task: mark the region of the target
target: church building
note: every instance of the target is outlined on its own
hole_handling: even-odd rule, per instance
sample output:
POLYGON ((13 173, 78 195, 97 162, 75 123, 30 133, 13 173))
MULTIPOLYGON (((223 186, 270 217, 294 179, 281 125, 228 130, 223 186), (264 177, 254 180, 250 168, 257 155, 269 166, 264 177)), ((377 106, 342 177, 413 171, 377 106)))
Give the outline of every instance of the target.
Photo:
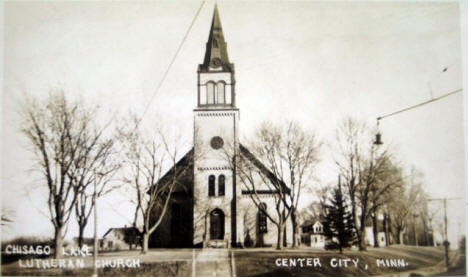
MULTIPOLYGON (((277 228, 261 210, 265 208, 270 216, 276 216, 274 197, 277 192, 262 184, 266 180, 275 178, 239 141, 239 109, 236 105, 236 83, 234 65, 229 59, 225 40, 218 10, 215 6, 203 63, 198 66, 197 75, 197 89, 193 96, 197 98, 197 105, 193 111, 194 121, 194 147, 159 181, 177 174, 178 186, 172 194, 170 205, 160 224, 150 238, 150 247, 206 247, 275 246, 277 241, 277 228), (269 178, 259 178, 255 194, 261 198, 261 203, 254 204, 250 190, 240 181, 236 172, 236 160, 235 155, 244 155, 253 165, 261 168, 269 178), (181 174, 177 173, 183 166, 189 167, 181 174)), ((291 235, 292 226, 289 219, 285 227, 287 236, 291 235)))

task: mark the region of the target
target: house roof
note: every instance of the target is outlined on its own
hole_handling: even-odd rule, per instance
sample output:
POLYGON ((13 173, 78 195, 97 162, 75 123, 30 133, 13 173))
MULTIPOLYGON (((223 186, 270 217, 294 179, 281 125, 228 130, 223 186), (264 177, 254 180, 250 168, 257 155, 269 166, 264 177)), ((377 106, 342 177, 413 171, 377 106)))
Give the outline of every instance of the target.
POLYGON ((126 236, 127 235, 136 235, 140 234, 140 232, 137 228, 133 227, 121 227, 117 228, 111 228, 103 235, 103 239, 105 237, 112 232, 122 234, 126 236))
POLYGON ((315 217, 304 221, 300 226, 301 227, 305 227, 314 225, 316 222, 320 222, 322 225, 327 222, 326 218, 322 216, 318 216, 320 217, 315 217))
MULTIPOLYGON (((282 181, 272 172, 259 160, 244 146, 240 143, 239 146, 241 154, 245 156, 248 160, 252 162, 252 164, 259 168, 262 173, 273 183, 275 184, 279 184, 286 193, 290 193, 290 190, 284 182, 282 181)), ((277 190, 260 190, 256 191, 256 193, 260 194, 277 193, 279 192, 278 188, 277 190)), ((242 190, 242 194, 250 194, 255 193, 252 191, 246 190, 242 190)))
POLYGON ((187 189, 183 185, 188 183, 193 183, 193 155, 194 149, 193 147, 173 166, 158 180, 157 184, 160 185, 165 184, 163 183, 168 182, 173 175, 176 174, 177 178, 176 180, 177 184, 174 193, 181 189, 187 189))
MULTIPOLYGON (((176 164, 176 165, 169 169, 166 173, 157 183, 160 184, 169 181, 171 177, 175 174, 179 175, 177 178, 177 183, 180 184, 179 188, 183 188, 185 184, 189 183, 193 185, 193 173, 194 167, 193 156, 194 148, 193 148, 185 154, 176 164)), ((280 180, 264 165, 244 146, 241 144, 239 144, 240 151, 242 155, 243 155, 265 174, 270 180, 276 184, 280 184, 288 194, 290 190, 285 183, 280 180)), ((267 194, 278 193, 278 190, 257 190, 256 193, 261 194, 267 194)), ((242 190, 242 194, 250 194, 254 192, 247 190, 242 190)))

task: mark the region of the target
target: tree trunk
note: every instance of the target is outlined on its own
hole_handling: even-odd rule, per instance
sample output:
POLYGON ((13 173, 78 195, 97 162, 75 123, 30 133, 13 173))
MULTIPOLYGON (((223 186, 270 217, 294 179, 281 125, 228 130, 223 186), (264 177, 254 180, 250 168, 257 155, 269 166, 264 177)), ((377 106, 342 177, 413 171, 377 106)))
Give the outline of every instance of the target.
POLYGON ((353 221, 356 233, 357 240, 359 248, 359 250, 363 250, 361 248, 362 235, 360 230, 361 229, 357 227, 359 226, 358 221, 359 221, 357 216, 356 215, 356 205, 354 201, 351 201, 351 206, 353 221))
POLYGON ((83 246, 83 242, 84 232, 85 226, 83 225, 79 225, 78 243, 78 245, 81 250, 83 246))
POLYGON ((390 224, 389 219, 390 221, 389 215, 388 217, 387 213, 384 213, 383 223, 383 227, 385 236, 386 247, 387 246, 391 244, 390 239, 390 233, 389 228, 390 230, 390 224))
POLYGON ((284 221, 283 226, 283 247, 287 247, 287 233, 286 224, 284 221))
POLYGON ((291 214, 292 230, 292 248, 298 247, 297 246, 297 237, 296 239, 297 233, 297 224, 295 212, 294 210, 291 214))
POLYGON ((276 249, 278 250, 281 250, 283 247, 283 227, 280 223, 279 225, 278 223, 277 228, 278 235, 277 240, 277 245, 276 249))
POLYGON ((362 205, 360 220, 360 232, 361 238, 359 246, 359 250, 362 251, 366 251, 367 249, 365 238, 366 236, 365 230, 367 206, 367 204, 365 201, 362 205))
POLYGON ((55 259, 58 259, 62 257, 63 249, 63 226, 59 227, 55 227, 55 232, 54 243, 55 251, 54 255, 55 259))
POLYGON ((145 232, 143 235, 142 248, 142 253, 145 254, 148 252, 149 237, 149 233, 145 232))
POLYGON ((399 244, 401 245, 405 244, 403 242, 403 237, 404 233, 401 229, 401 231, 399 231, 399 244))
POLYGON ((373 213, 375 214, 372 217, 371 215, 373 228, 374 247, 379 247, 378 235, 377 224, 377 214, 373 213))
POLYGON ((361 238, 359 242, 359 250, 362 251, 366 251, 367 249, 366 243, 365 242, 365 238, 362 237, 365 237, 365 224, 361 223, 360 229, 359 233, 360 231, 361 238))
POLYGON ((396 238, 396 242, 397 244, 401 244, 401 235, 400 237, 401 232, 400 228, 396 228, 396 232, 395 236, 396 238))

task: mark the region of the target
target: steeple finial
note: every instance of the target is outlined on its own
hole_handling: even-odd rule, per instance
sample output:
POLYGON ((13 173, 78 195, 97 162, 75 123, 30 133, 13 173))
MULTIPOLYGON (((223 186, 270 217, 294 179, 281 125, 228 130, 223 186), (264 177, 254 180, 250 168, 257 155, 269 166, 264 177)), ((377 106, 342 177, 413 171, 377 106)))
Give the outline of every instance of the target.
POLYGON ((218 9, 216 2, 215 4, 208 41, 206 45, 206 50, 203 64, 200 67, 201 70, 206 71, 213 69, 217 71, 219 70, 226 71, 232 71, 232 65, 229 61, 227 50, 226 42, 225 41, 218 9))

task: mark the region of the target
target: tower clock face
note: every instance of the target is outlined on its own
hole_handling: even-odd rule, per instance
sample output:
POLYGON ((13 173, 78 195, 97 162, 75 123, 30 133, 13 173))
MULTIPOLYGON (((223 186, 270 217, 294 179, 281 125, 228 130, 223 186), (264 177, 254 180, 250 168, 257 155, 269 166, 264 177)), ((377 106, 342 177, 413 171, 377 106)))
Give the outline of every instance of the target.
POLYGON ((216 67, 217 67, 221 66, 222 62, 220 58, 214 58, 212 61, 213 66, 216 67))
POLYGON ((216 136, 211 139, 210 144, 213 149, 221 149, 219 148, 223 147, 224 143, 223 139, 221 137, 217 136, 216 136))

